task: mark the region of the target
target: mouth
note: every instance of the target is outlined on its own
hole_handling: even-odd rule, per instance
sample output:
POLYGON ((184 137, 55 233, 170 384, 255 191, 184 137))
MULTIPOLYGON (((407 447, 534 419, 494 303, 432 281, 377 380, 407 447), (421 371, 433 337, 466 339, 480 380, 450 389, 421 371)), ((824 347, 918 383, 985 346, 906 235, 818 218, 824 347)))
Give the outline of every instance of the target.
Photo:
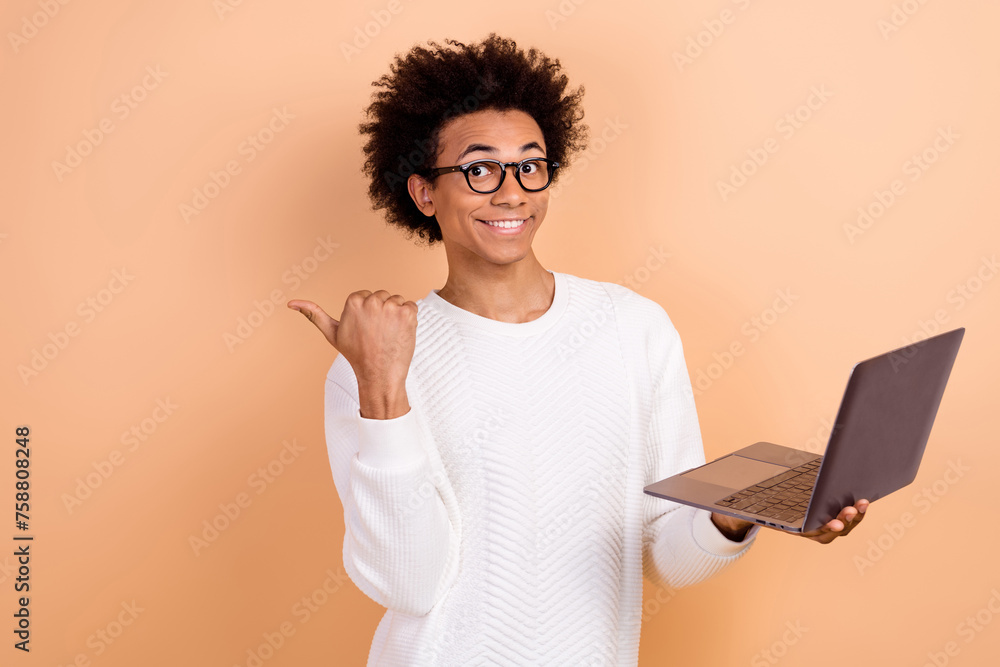
POLYGON ((498 231, 514 232, 524 227, 529 218, 518 218, 514 219, 501 219, 487 220, 479 219, 478 221, 485 224, 498 231))

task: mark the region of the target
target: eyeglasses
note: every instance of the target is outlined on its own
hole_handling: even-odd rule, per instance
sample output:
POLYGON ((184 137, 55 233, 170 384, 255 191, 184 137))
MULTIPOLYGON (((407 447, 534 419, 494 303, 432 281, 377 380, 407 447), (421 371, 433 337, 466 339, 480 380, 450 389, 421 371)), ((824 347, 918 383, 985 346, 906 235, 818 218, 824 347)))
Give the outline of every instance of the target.
POLYGON ((479 160, 456 166, 437 168, 430 171, 429 175, 432 179, 441 174, 462 171, 469 186, 475 193, 486 194, 496 192, 502 185, 509 166, 515 166, 514 176, 523 190, 530 192, 537 192, 546 189, 551 183, 555 170, 560 163, 544 158, 535 157, 522 160, 518 162, 503 162, 491 159, 479 160))

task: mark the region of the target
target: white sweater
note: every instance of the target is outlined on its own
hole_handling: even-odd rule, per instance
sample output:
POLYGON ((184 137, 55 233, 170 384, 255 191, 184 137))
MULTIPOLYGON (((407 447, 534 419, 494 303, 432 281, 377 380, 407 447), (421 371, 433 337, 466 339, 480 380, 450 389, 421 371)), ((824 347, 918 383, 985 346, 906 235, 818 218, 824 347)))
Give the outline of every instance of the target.
POLYGON ((415 353, 405 382, 410 412, 391 420, 366 419, 360 416, 356 376, 342 355, 336 358, 326 380, 326 434, 333 477, 345 511, 344 561, 346 572, 360 589, 387 610, 373 637, 368 666, 569 665, 637 665, 644 575, 659 585, 678 587, 702 581, 742 556, 756 535, 756 527, 741 544, 726 539, 710 521, 709 513, 643 494, 643 486, 705 462, 695 406, 678 335, 662 306, 622 286, 555 272, 554 302, 541 317, 522 324, 488 319, 456 307, 431 291, 418 305, 415 353))

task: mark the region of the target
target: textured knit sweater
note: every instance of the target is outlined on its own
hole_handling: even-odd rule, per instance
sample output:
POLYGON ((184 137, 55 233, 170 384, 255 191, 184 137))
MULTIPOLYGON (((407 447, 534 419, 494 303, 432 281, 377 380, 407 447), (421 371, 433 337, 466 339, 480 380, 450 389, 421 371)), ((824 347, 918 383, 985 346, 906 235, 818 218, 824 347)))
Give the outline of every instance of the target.
POLYGON ((742 556, 755 536, 755 528, 741 544, 726 539, 710 521, 710 513, 643 494, 643 486, 705 462, 697 416, 679 337, 662 306, 622 286, 554 272, 554 302, 540 318, 524 323, 506 323, 476 315, 443 300, 434 289, 418 303, 415 353, 405 382, 410 411, 394 419, 368 419, 360 416, 357 379, 343 355, 336 357, 326 381, 325 428, 333 477, 345 511, 344 565, 358 588, 388 610, 373 635, 368 666, 571 665, 637 665, 644 575, 658 585, 680 587, 702 581, 742 556))

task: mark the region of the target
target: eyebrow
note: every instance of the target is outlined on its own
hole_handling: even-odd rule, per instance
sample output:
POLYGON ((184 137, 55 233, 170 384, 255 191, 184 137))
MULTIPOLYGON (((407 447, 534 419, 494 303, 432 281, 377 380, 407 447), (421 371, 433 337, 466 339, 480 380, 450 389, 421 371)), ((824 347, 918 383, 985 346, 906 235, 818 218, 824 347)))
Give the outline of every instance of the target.
MULTIPOLYGON (((474 143, 465 148, 457 157, 457 161, 461 162, 464 157, 470 153, 480 151, 495 155, 500 151, 496 147, 484 144, 474 143)), ((531 149, 536 149, 544 153, 544 149, 540 146, 538 142, 533 141, 520 146, 520 152, 523 153, 531 149)))

